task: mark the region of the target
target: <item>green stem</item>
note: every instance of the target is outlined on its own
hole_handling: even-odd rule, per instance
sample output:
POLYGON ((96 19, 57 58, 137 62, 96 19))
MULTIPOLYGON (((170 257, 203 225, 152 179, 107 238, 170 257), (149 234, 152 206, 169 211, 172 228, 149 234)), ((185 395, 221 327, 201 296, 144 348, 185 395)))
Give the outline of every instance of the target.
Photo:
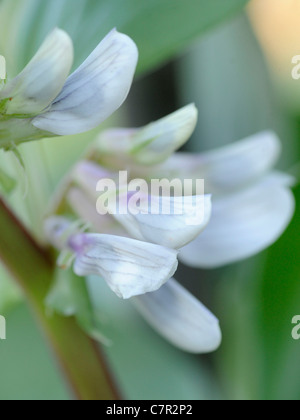
POLYGON ((74 318, 66 318, 58 315, 46 316, 44 301, 52 281, 54 266, 48 254, 38 246, 16 217, 11 212, 0 197, 0 230, 1 234, 0 247, 0 255, 1 259, 23 290, 33 310, 49 340, 72 388, 77 398, 81 400, 117 400, 118 396, 106 369, 106 365, 97 346, 79 327, 74 318))

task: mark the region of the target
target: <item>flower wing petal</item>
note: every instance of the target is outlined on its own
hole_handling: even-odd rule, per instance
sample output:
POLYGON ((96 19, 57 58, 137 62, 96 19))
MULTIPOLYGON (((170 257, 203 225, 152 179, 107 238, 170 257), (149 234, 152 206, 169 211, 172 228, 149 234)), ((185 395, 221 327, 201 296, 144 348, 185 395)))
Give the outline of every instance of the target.
POLYGON ((176 251, 156 245, 125 238, 108 235, 99 235, 93 234, 87 235, 91 244, 84 252, 77 256, 74 267, 76 275, 85 276, 94 274, 99 275, 105 279, 111 289, 121 298, 126 299, 149 292, 157 290, 168 280, 171 278, 177 269, 178 264, 176 251))
POLYGON ((81 133, 97 127, 123 104, 131 86, 138 59, 138 52, 135 43, 125 35, 113 30, 104 39, 81 66, 69 77, 61 93, 48 112, 34 119, 33 124, 39 128, 60 135, 65 135, 81 133))
POLYGON ((211 221, 205 231, 193 242, 181 250, 180 260, 190 266, 202 268, 215 268, 248 258, 264 250, 276 241, 283 233, 292 219, 295 209, 295 200, 290 188, 290 178, 283 174, 274 173, 259 183, 247 190, 227 197, 217 199, 213 203, 213 209, 211 221))
POLYGON ((151 178, 154 173, 156 178, 201 179, 205 179, 205 188, 208 193, 219 196, 234 192, 247 187, 256 182, 273 168, 279 158, 281 150, 281 144, 279 139, 276 134, 270 131, 265 131, 240 141, 219 149, 200 154, 188 153, 177 153, 170 157, 164 164, 149 168, 141 166, 135 168, 134 175, 138 174, 141 177, 151 178))
POLYGON ((212 152, 205 153, 201 156, 202 160, 200 168, 206 183, 206 189, 213 194, 221 194, 225 191, 232 191, 245 187, 256 181, 274 167, 280 155, 281 149, 281 145, 280 141, 275 133, 269 131, 265 131, 252 136, 246 139, 212 152))

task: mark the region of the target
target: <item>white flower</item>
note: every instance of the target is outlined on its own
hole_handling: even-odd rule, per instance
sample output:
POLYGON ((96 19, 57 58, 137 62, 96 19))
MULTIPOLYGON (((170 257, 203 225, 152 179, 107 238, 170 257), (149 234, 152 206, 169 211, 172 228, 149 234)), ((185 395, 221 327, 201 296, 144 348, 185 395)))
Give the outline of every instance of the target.
MULTIPOLYGON (((114 30, 108 34, 82 65, 72 75, 67 78, 73 62, 73 48, 71 39, 63 30, 55 29, 48 37, 35 56, 23 71, 14 79, 8 82, 0 92, 0 136, 3 130, 1 126, 5 121, 7 131, 9 125, 17 125, 21 117, 28 126, 26 132, 22 137, 22 130, 11 130, 10 141, 17 143, 27 141, 46 136, 75 134, 87 131, 99 125, 122 105, 128 94, 132 82, 138 59, 137 47, 129 37, 114 30)), ((1 141, 1 147, 9 147, 1 141)))
MULTIPOLYGON (((112 217, 106 215, 103 219, 96 214, 97 182, 109 172, 112 179, 116 179, 116 173, 111 171, 128 169, 131 177, 150 181, 154 179, 205 180, 206 193, 212 194, 212 210, 210 195, 202 196, 206 210, 204 219, 196 226, 191 227, 187 221, 192 214, 189 210, 180 216, 173 214, 113 214, 116 221, 133 237, 177 249, 193 240, 180 251, 180 259, 187 264, 197 267, 212 268, 238 261, 256 254, 275 242, 287 227, 294 213, 295 204, 291 189, 293 181, 288 175, 272 171, 281 152, 280 141, 273 132, 264 132, 219 150, 202 154, 178 153, 168 157, 172 150, 176 150, 177 141, 162 141, 162 156, 167 160, 159 165, 159 135, 153 141, 149 138, 149 146, 141 141, 141 148, 137 154, 131 154, 131 147, 140 132, 135 130, 106 131, 88 155, 90 159, 93 155, 95 162, 81 162, 75 169, 70 177, 73 181, 66 193, 69 203, 75 212, 84 219, 93 223, 96 230, 100 232, 115 229, 116 225, 111 223, 112 217), (150 165, 151 160, 157 164, 150 165)), ((149 323, 163 336, 173 344, 183 350, 194 353, 204 353, 216 350, 221 343, 221 334, 218 320, 195 298, 172 278, 156 292, 143 294, 133 299, 134 304, 149 323)), ((157 207, 161 207, 163 203, 172 203, 175 207, 182 197, 156 197, 157 207)), ((187 204, 186 210, 193 206, 197 196, 184 198, 187 204)), ((150 197, 146 194, 140 203, 142 208, 147 209, 150 197)), ((130 196, 124 193, 124 204, 128 204, 130 196)), ((161 125, 151 124, 152 130, 161 125)), ((122 188, 118 191, 122 196, 122 188)))
POLYGON ((278 160, 281 150, 281 142, 273 132, 268 131, 257 134, 246 139, 215 151, 200 154, 184 153, 177 153, 172 156, 163 164, 147 168, 140 166, 134 168, 134 173, 147 179, 153 176, 161 178, 204 179, 206 192, 212 194, 212 216, 206 229, 196 240, 188 245, 181 251, 179 259, 186 264, 198 268, 214 268, 237 262, 255 255, 264 250, 277 241, 289 224, 294 214, 295 208, 295 200, 291 190, 294 180, 285 174, 276 172, 273 169, 278 160))
POLYGON ((265 176, 258 182, 244 190, 221 198, 216 198, 213 203, 213 209, 211 221, 206 230, 193 242, 188 245, 181 251, 180 260, 190 266, 202 268, 216 268, 248 258, 264 250, 277 241, 287 228, 294 214, 295 208, 295 200, 290 188, 293 183, 293 179, 281 173, 272 173, 268 176, 265 176))
MULTIPOLYGON (((122 187, 118 197, 119 206, 110 213, 113 218, 134 238, 143 241, 154 243, 174 249, 180 249, 195 239, 205 229, 209 222, 211 215, 211 196, 207 195, 197 196, 161 197, 150 195, 140 192, 137 196, 138 206, 131 209, 131 200, 135 201, 133 196, 129 192, 122 193, 122 187)), ((72 180, 81 188, 75 193, 73 188, 72 193, 68 192, 68 199, 72 201, 71 205, 81 217, 87 214, 87 209, 89 208, 88 220, 101 230, 103 227, 102 220, 104 220, 103 216, 98 215, 91 208, 97 199, 97 185, 99 181, 104 178, 108 178, 113 180, 117 180, 117 174, 107 171, 98 165, 87 161, 82 161, 74 169, 72 175, 72 180), (80 189, 85 195, 85 200, 80 193, 80 189)))
POLYGON ((137 239, 159 244, 170 248, 179 249, 185 246, 196 238, 204 231, 208 224, 211 216, 211 196, 166 197, 146 196, 139 201, 140 212, 136 214, 122 214, 118 213, 113 216, 131 235, 137 239), (171 208, 170 214, 160 214, 161 208, 171 208))
MULTIPOLYGON (((158 244, 171 248, 180 248, 197 236, 205 229, 210 218, 211 212, 211 196, 193 197, 151 197, 158 209, 162 209, 162 202, 170 204, 175 211, 176 203, 180 206, 183 202, 185 213, 180 215, 172 214, 168 215, 158 214, 116 214, 112 216, 101 216, 97 213, 95 204, 97 199, 96 188, 99 179, 109 177, 116 180, 117 175, 91 162, 84 161, 75 166, 70 178, 76 186, 72 185, 66 194, 69 204, 81 219, 91 222, 98 232, 115 233, 126 235, 126 231, 121 231, 120 227, 123 226, 131 236, 140 240, 158 244), (197 225, 190 225, 189 220, 194 218, 200 206, 204 212, 197 225), (114 219, 120 223, 119 228, 114 219)), ((182 350, 193 353, 205 353, 213 351, 219 347, 221 340, 221 333, 218 320, 194 297, 174 280, 170 280, 159 290, 149 293, 141 293, 132 301, 145 318, 163 337, 182 350)), ((96 274, 103 276, 102 267, 103 262, 97 264, 95 259, 91 268, 87 267, 87 254, 85 258, 77 259, 74 269, 79 275, 96 274)), ((139 207, 148 210, 149 196, 142 200, 139 207)), ((143 262, 140 267, 141 273, 149 273, 147 266, 143 262)), ((128 248, 128 239, 115 238, 118 242, 123 241, 128 248)), ((100 249, 94 243, 93 249, 97 256, 100 249)), ((120 201, 127 204, 129 198, 126 196, 120 201)), ((164 264, 165 257, 162 253, 160 264, 164 264)), ((120 258, 119 254, 115 262, 117 267, 120 258)), ((102 257, 107 259, 107 254, 101 252, 102 257)), ((135 277, 133 284, 139 280, 135 277)), ((99 239, 104 235, 97 235, 99 239)), ((139 246, 145 242, 139 242, 139 246)))
POLYGON ((278 138, 273 133, 263 133, 259 135, 202 157, 204 164, 198 166, 203 174, 206 170, 209 184, 215 192, 213 203, 213 210, 211 220, 205 232, 194 241, 181 251, 180 258, 183 262, 194 267, 205 268, 214 268, 240 261, 255 255, 264 250, 277 241, 290 223, 295 211, 295 200, 291 190, 295 180, 288 175, 271 170, 277 161, 280 150, 280 144, 278 138))
POLYGON ((207 353, 215 351, 220 345, 222 337, 219 322, 211 312, 207 309, 191 294, 173 279, 172 279, 158 291, 134 298, 133 302, 139 311, 152 327, 175 346, 185 351, 192 353, 207 353))
POLYGON ((123 164, 127 161, 144 165, 153 165, 164 161, 188 141, 195 129, 198 118, 198 111, 193 103, 179 110, 168 116, 139 129, 120 129, 106 130, 100 135, 97 143, 97 147, 99 151, 103 156, 112 155, 116 158, 123 160, 123 164))
POLYGON ((54 217, 47 220, 45 226, 45 230, 48 240, 57 248, 63 250, 68 250, 74 254, 74 272, 80 276, 97 275, 103 278, 114 292, 121 298, 126 299, 146 293, 158 290, 164 284, 172 277, 177 269, 178 264, 176 251, 161 246, 126 238, 109 235, 92 234, 72 232, 72 226, 66 219, 54 217))
POLYGON ((10 98, 6 105, 5 112, 8 115, 31 115, 38 114, 46 109, 55 99, 61 91, 70 72, 73 62, 73 44, 68 34, 61 30, 55 29, 46 39, 34 57, 21 73, 14 79, 8 82, 0 94, 1 99, 10 98))
POLYGON ((155 178, 182 179, 204 179, 206 191, 214 196, 223 196, 227 194, 244 188, 252 184, 270 171, 276 165, 281 153, 281 143, 276 134, 270 131, 264 131, 219 149, 202 153, 193 153, 179 152, 172 155, 160 165, 154 165, 150 167, 140 166, 135 165, 134 170, 134 175, 138 174, 142 178, 151 178, 155 174, 155 178))

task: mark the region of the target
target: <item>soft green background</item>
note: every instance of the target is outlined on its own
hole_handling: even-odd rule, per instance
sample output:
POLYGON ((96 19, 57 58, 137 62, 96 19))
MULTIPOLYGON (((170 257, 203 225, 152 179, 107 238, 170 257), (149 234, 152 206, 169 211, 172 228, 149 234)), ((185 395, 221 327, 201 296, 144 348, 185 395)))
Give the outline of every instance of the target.
MULTIPOLYGON (((287 170, 299 161, 299 117, 290 115, 280 104, 280 98, 276 97, 263 55, 242 9, 248 1, 236 0, 25 0, 1 0, 0 5, 0 53, 7 57, 9 70, 14 74, 27 62, 50 29, 57 25, 68 30, 73 37, 76 53, 76 64, 85 58, 105 33, 115 26, 133 37, 140 49, 139 77, 151 71, 175 55, 179 57, 173 67, 178 107, 189 102, 195 102, 199 109, 199 125, 189 147, 194 150, 205 150, 231 142, 266 128, 274 128, 283 140, 284 152, 280 166, 287 170)), ((181 277, 220 318, 224 336, 222 347, 213 356, 197 357, 187 355, 173 348, 156 335, 140 318, 128 302, 120 302, 96 279, 89 279, 94 298, 94 310, 102 321, 101 330, 114 344, 106 353, 125 396, 134 399, 300 399, 300 343, 291 339, 292 317, 300 312, 299 238, 300 228, 298 213, 291 226, 279 242, 263 254, 244 263, 209 273, 180 269, 181 277)), ((18 304, 20 296, 7 279, 5 272, 0 272, 0 313, 7 314, 8 326, 8 340, 0 342, 0 399, 68 399, 69 394, 62 381, 60 374, 39 330, 24 304, 18 304)), ((49 140, 43 144, 23 146, 31 190, 27 202, 22 201, 22 190, 12 201, 28 225, 42 215, 47 199, 60 177, 78 156, 93 135, 64 139, 49 140), (40 161, 41 151, 45 158, 40 161)), ((126 108, 107 124, 127 123, 126 108)), ((159 102, 161 93, 157 91, 151 96, 159 102)), ((298 187, 295 192, 299 203, 300 191, 298 187)), ((139 84, 150 83, 147 78, 139 84)), ((6 164, 10 158, 2 156, 6 164)), ((135 106, 143 107, 143 101, 135 106)), ((143 100, 146 108, 147 96, 143 100)))

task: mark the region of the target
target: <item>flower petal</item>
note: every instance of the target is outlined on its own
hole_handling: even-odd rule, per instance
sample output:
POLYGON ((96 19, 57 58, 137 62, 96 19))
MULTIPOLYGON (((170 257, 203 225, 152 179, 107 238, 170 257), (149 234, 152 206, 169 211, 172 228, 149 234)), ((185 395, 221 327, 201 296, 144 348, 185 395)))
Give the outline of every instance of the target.
POLYGON ((73 46, 72 41, 66 32, 56 28, 46 39, 34 57, 22 72, 14 79, 7 84, 5 88, 0 94, 0 98, 12 98, 7 102, 6 109, 6 114, 38 114, 47 108, 53 101, 61 91, 71 69, 73 61, 73 46))
POLYGON ((174 154, 163 164, 153 168, 137 167, 133 173, 135 176, 151 178, 154 173, 156 178, 166 178, 170 179, 174 178, 187 179, 205 179, 205 192, 215 195, 222 195, 227 194, 249 186, 257 181, 271 169, 273 168, 278 159, 281 149, 280 141, 275 133, 267 131, 259 133, 248 138, 217 150, 201 154, 181 153, 174 154))
POLYGON ((147 196, 145 201, 139 200, 139 213, 130 213, 131 208, 126 214, 117 214, 113 215, 118 222, 134 237, 137 239, 176 249, 181 248, 193 240, 205 229, 209 222, 211 215, 211 196, 201 196, 173 197, 161 197, 147 196))
POLYGON ((281 149, 281 143, 275 133, 267 131, 250 137, 242 141, 233 144, 218 150, 202 154, 201 172, 205 181, 207 191, 213 194, 221 194, 225 191, 233 191, 239 188, 243 188, 248 185, 256 181, 274 167, 280 155, 281 149))
POLYGON ((80 276, 85 276, 94 274, 99 275, 105 279, 111 289, 121 298, 126 299, 149 292, 158 290, 165 282, 171 278, 177 269, 178 264, 176 251, 156 245, 125 238, 107 235, 88 234, 90 235, 78 235, 73 238, 71 248, 75 250, 77 241, 80 249, 80 242, 83 236, 87 236, 89 244, 84 251, 78 254, 74 266, 75 273, 80 276))
POLYGON ((90 161, 80 161, 74 168, 71 174, 72 181, 81 187, 91 198, 96 199, 97 197, 97 185, 100 180, 105 179, 109 179, 117 181, 118 177, 118 173, 108 171, 108 170, 90 161))
MULTIPOLYGON (((133 237, 139 240, 154 243, 171 248, 178 249, 195 239, 207 227, 211 214, 211 196, 203 195, 204 191, 197 191, 202 195, 170 197, 172 191, 171 184, 164 184, 167 195, 162 197, 148 195, 148 185, 142 180, 137 180, 137 186, 139 190, 135 199, 135 194, 128 192, 128 185, 120 185, 120 194, 117 198, 112 196, 114 204, 112 210, 107 202, 107 194, 105 194, 105 209, 104 213, 108 211, 133 237), (119 206, 115 206, 115 201, 119 201, 119 206), (142 192, 144 186, 147 192, 142 192)), ((99 180, 107 178, 118 182, 116 173, 108 172, 100 166, 88 161, 81 161, 74 169, 72 178, 89 197, 100 205, 101 199, 96 192, 99 180)), ((73 208, 77 208, 82 215, 86 205, 85 201, 78 198, 72 202, 73 208)), ((178 189, 182 195, 183 190, 181 182, 179 182, 178 189)), ((90 219, 96 221, 97 215, 90 219)), ((94 209, 88 214, 95 213, 94 209)), ((202 188, 202 183, 198 185, 202 188)))
POLYGON ((87 59, 68 79, 61 93, 48 112, 33 120, 33 124, 39 128, 60 135, 67 135, 85 132, 98 126, 122 105, 128 94, 132 82, 138 59, 138 53, 136 45, 129 37, 114 30, 104 39, 87 59))
POLYGON ((114 220, 114 218, 108 215, 104 216, 97 213, 95 205, 89 196, 79 188, 73 187, 68 191, 67 196, 67 200, 73 211, 84 221, 92 225, 96 232, 104 234, 110 234, 118 236, 128 236, 126 231, 114 220))
POLYGON ((216 350, 220 345, 222 338, 218 320, 190 293, 173 279, 172 279, 158 291, 138 297, 133 300, 134 304, 142 315, 156 331, 175 346, 187 352, 199 354, 212 352, 216 350))
POLYGON ((157 164, 165 160, 188 141, 195 129, 198 117, 198 111, 193 103, 175 112, 168 116, 139 129, 120 129, 108 130, 101 134, 97 144, 97 148, 101 154, 110 154, 122 155, 136 163, 148 165, 157 164))
POLYGON ((276 241, 286 229, 293 216, 295 208, 295 198, 289 189, 291 178, 283 174, 274 173, 247 190, 227 197, 216 199, 213 203, 213 209, 211 221, 205 231, 197 239, 182 250, 180 256, 180 260, 190 266, 202 268, 215 268, 248 258, 264 250, 276 241))

